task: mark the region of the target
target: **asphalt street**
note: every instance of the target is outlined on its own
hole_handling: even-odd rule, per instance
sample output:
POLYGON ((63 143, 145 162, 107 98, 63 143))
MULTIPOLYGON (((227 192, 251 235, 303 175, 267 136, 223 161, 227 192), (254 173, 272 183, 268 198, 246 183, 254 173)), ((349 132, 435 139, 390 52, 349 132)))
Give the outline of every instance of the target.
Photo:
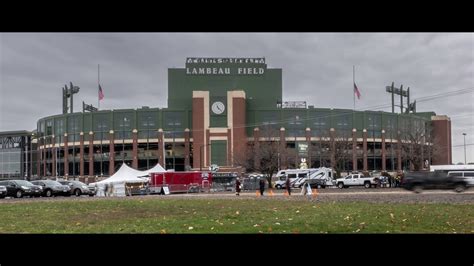
POLYGON ((160 198, 164 200, 171 199, 200 199, 204 198, 215 199, 233 199, 237 200, 244 199, 269 200, 291 200, 300 201, 311 200, 321 202, 356 202, 361 201, 379 203, 453 203, 474 204, 474 187, 459 194, 450 190, 425 190, 419 194, 399 188, 373 188, 369 189, 361 188, 351 188, 345 189, 328 188, 324 189, 313 190, 313 195, 309 196, 305 196, 301 194, 301 190, 297 189, 293 190, 291 196, 286 195, 285 190, 277 190, 273 189, 270 194, 268 189, 264 192, 264 196, 260 196, 256 191, 244 191, 238 196, 231 192, 197 193, 191 193, 164 195, 150 195, 127 197, 111 197, 107 198, 101 197, 91 197, 85 196, 77 197, 27 198, 10 198, 0 199, 0 204, 33 202, 52 201, 89 201, 119 199, 123 200, 150 199, 160 198))

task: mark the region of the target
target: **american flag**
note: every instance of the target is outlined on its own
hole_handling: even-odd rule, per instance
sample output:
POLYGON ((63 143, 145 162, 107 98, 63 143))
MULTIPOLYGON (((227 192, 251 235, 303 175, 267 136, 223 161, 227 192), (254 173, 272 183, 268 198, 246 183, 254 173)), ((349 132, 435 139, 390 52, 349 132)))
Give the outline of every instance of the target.
POLYGON ((358 99, 360 99, 360 97, 361 95, 359 90, 355 83, 354 84, 354 92, 358 99))
POLYGON ((99 83, 99 91, 98 92, 99 100, 102 100, 104 97, 103 91, 99 83))

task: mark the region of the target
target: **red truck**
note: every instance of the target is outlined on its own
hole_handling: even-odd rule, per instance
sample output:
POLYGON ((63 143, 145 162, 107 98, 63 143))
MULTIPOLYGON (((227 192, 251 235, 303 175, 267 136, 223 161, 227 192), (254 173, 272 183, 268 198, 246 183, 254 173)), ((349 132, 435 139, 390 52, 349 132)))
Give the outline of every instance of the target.
POLYGON ((162 194, 167 192, 165 188, 167 187, 170 193, 187 192, 197 192, 209 190, 211 186, 212 182, 212 173, 208 172, 190 171, 188 172, 172 172, 152 173, 150 174, 149 189, 149 193, 158 193, 162 194))

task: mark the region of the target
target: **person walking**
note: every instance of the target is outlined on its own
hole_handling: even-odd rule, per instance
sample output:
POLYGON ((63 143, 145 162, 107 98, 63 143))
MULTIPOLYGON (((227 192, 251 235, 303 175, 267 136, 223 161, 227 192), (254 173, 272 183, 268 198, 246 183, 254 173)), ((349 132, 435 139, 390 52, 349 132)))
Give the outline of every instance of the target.
POLYGON ((112 182, 109 187, 109 194, 108 192, 109 197, 112 196, 114 196, 114 187, 112 182))
POLYGON ((236 195, 239 196, 241 191, 241 183, 239 178, 236 179, 235 187, 236 195))
POLYGON ((285 185, 289 196, 291 196, 291 185, 290 178, 287 176, 285 185))
POLYGON ((108 188, 109 190, 108 186, 109 187, 107 183, 105 183, 104 188, 104 197, 107 197, 108 195, 108 188))
POLYGON ((261 179, 260 180, 259 185, 260 191, 260 195, 263 196, 264 194, 265 186, 265 182, 263 178, 261 179))

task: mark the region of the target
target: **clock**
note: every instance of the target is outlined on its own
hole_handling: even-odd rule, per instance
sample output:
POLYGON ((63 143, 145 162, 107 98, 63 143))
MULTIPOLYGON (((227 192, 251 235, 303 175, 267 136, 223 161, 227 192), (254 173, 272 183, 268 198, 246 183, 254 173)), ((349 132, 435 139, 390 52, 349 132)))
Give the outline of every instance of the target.
POLYGON ((225 106, 222 102, 218 101, 217 101, 213 103, 211 109, 212 107, 212 112, 215 114, 222 114, 225 110, 225 106))

